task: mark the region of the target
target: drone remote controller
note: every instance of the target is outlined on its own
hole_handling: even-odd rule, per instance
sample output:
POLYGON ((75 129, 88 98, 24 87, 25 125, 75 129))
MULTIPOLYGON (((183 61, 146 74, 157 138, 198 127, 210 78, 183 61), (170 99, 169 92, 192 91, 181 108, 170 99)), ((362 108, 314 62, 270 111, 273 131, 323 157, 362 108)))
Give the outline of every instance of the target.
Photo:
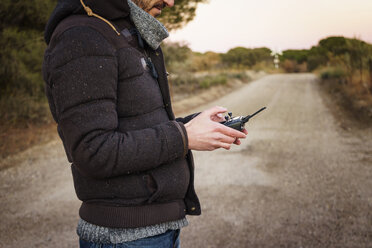
POLYGON ((232 117, 232 113, 230 112, 229 111, 228 116, 224 116, 226 121, 220 123, 222 124, 229 127, 237 130, 240 131, 244 130, 245 123, 246 123, 253 117, 262 111, 266 109, 266 107, 264 107, 262 108, 253 114, 252 115, 242 116, 232 117))

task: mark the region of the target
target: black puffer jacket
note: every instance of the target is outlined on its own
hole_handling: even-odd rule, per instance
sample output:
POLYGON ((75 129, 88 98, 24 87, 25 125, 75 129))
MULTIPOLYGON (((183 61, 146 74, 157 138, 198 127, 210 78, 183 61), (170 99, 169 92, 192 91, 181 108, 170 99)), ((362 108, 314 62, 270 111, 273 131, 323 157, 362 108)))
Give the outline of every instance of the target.
POLYGON ((194 174, 192 155, 188 148, 186 131, 183 125, 193 117, 175 120, 171 107, 169 91, 162 53, 160 48, 155 51, 147 46, 141 48, 129 17, 129 8, 126 1, 120 0, 101 1, 93 0, 85 2, 92 10, 112 23, 122 35, 118 35, 106 22, 94 17, 89 17, 85 14, 78 0, 59 1, 45 32, 48 45, 45 55, 43 71, 46 84, 46 90, 52 114, 58 125, 58 131, 64 145, 68 159, 71 163, 75 188, 78 198, 83 201, 80 211, 81 218, 91 223, 102 226, 128 228, 145 226, 179 219, 188 214, 200 214, 200 205, 193 186, 194 174), (146 63, 148 55, 154 64, 159 76, 156 81, 146 63))

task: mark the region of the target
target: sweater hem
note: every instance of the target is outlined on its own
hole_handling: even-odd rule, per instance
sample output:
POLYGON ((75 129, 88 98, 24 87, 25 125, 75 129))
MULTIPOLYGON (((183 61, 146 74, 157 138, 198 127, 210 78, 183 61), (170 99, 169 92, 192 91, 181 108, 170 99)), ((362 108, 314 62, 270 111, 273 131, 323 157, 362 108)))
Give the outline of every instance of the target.
POLYGON ((88 242, 91 242, 103 244, 119 244, 132 241, 154 236, 162 234, 170 230, 179 230, 187 226, 189 221, 185 218, 178 220, 144 227, 136 228, 114 228, 100 227, 87 222, 81 219, 79 220, 77 228, 77 233, 80 239, 82 239, 88 242))

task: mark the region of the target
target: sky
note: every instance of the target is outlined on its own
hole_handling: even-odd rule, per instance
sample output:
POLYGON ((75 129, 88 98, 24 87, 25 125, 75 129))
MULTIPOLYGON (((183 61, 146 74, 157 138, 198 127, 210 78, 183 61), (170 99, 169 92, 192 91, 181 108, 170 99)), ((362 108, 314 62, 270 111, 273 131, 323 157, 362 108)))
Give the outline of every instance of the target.
POLYGON ((192 50, 200 52, 212 51, 217 52, 226 52, 230 49, 239 46, 253 48, 265 46, 275 51, 280 51, 288 49, 308 49, 317 44, 319 40, 329 36, 340 35, 351 38, 356 37, 372 44, 372 0, 209 0, 209 3, 198 5, 195 19, 180 30, 172 31, 168 40, 187 43, 192 50))

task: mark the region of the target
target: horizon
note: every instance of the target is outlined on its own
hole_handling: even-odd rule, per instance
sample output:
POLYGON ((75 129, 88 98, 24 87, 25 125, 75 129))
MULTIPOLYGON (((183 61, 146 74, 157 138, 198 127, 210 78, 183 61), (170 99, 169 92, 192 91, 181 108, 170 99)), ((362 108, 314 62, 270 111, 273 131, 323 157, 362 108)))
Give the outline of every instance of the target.
MULTIPOLYGON (((183 41, 177 41, 167 40, 164 42, 180 42, 180 44, 185 44, 194 52, 203 54, 206 53, 210 52, 215 53, 226 53, 231 49, 241 47, 249 49, 253 49, 266 48, 270 49, 271 51, 275 51, 274 50, 269 47, 263 46, 249 47, 245 46, 241 46, 231 47, 229 50, 220 52, 221 51, 217 51, 207 50, 202 52, 200 51, 196 51, 191 48, 187 42, 183 41)), ((324 39, 327 39, 333 37, 342 37, 346 39, 356 39, 367 43, 371 45, 372 45, 372 42, 367 41, 359 38, 357 37, 349 37, 341 35, 332 35, 319 39, 319 41, 315 44, 307 48, 293 48, 283 49, 275 52, 281 52, 291 50, 310 50, 312 47, 317 46, 318 46, 320 41, 324 39)))
POLYGON ((225 53, 232 48, 239 47, 254 48, 265 47, 278 52, 291 49, 309 49, 323 39, 335 36, 342 36, 346 38, 356 38, 372 44, 372 30, 369 26, 372 22, 372 1, 364 0, 329 0, 325 2, 321 0, 315 0, 311 2, 288 0, 266 0, 262 2, 254 2, 243 0, 230 0, 228 5, 224 0, 210 0, 209 3, 198 4, 195 19, 181 29, 170 32, 170 36, 166 41, 186 43, 193 51, 204 53, 208 51, 220 53, 225 53), (242 25, 234 25, 239 22, 242 25), (245 11, 237 11, 237 5, 239 10, 245 11))

